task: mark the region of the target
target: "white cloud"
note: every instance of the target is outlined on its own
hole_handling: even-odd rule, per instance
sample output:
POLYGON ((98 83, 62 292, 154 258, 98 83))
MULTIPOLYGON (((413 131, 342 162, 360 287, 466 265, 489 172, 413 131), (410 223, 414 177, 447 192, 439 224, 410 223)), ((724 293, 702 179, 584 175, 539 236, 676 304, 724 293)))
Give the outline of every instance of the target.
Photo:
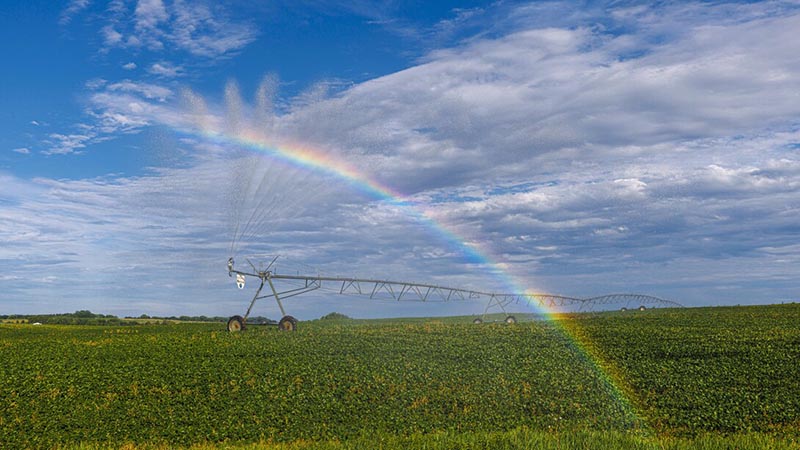
POLYGON ((214 58, 238 51, 253 41, 256 36, 256 31, 252 26, 227 20, 220 11, 212 12, 208 5, 194 2, 188 3, 182 0, 175 0, 174 5, 174 16, 173 28, 170 38, 174 44, 196 56, 214 58))
POLYGON ((137 68, 137 64, 133 62, 128 62, 122 66, 123 69, 128 70, 134 70, 137 68))
POLYGON ((109 47, 119 46, 123 42, 124 36, 119 32, 111 25, 107 25, 101 29, 101 33, 103 37, 105 45, 109 47))
POLYGON ((151 29, 156 28, 159 24, 167 21, 169 16, 163 3, 161 0, 139 0, 135 9, 135 13, 136 27, 142 29, 151 29))
POLYGON ((26 154, 24 155, 30 154, 30 149, 23 147, 19 148, 16 148, 12 149, 12 151, 20 154, 26 154))
POLYGON ((64 133, 50 133, 44 143, 48 148, 41 153, 48 155, 82 154, 85 148, 125 133, 134 133, 153 123, 154 118, 165 120, 172 116, 172 110, 166 108, 162 105, 173 96, 172 90, 164 86, 127 80, 111 83, 104 80, 93 80, 87 83, 87 87, 93 91, 89 98, 89 108, 86 113, 93 120, 88 123, 77 124, 73 127, 78 132, 64 133))
POLYGON ((174 65, 166 61, 163 61, 152 64, 148 71, 148 72, 154 75, 171 78, 177 77, 182 75, 184 71, 182 67, 178 65, 174 65))
POLYGON ((127 42, 128 46, 135 47, 142 45, 146 46, 149 50, 156 51, 164 49, 163 37, 164 33, 159 27, 163 23, 167 23, 169 16, 161 0, 138 0, 134 13, 134 34, 130 35, 127 42))
POLYGON ((194 57, 200 57, 213 60, 233 55, 255 39, 257 32, 253 25, 231 19, 223 6, 201 2, 193 2, 189 4, 180 0, 165 3, 160 0, 139 0, 133 10, 123 2, 112 2, 107 9, 105 18, 107 22, 100 31, 104 44, 104 51, 117 48, 138 50, 142 48, 159 53, 166 50, 180 50, 194 57))
POLYGON ((86 88, 90 89, 91 90, 96 90, 101 88, 107 84, 108 82, 107 80, 100 78, 89 79, 85 84, 86 88))
POLYGON ((145 99, 155 100, 163 102, 174 94, 170 89, 163 86, 147 83, 136 82, 129 80, 124 80, 120 82, 110 84, 106 87, 107 91, 116 92, 129 92, 141 94, 145 99))
POLYGON ((561 164, 579 157, 581 161, 617 156, 623 148, 644 150, 675 142, 724 136, 772 127, 786 127, 800 112, 800 103, 786 93, 800 90, 797 40, 792 37, 800 25, 800 14, 714 24, 683 22, 683 32, 636 58, 628 57, 631 42, 642 48, 645 37, 634 35, 607 35, 593 28, 547 29, 523 30, 498 39, 478 40, 458 48, 434 52, 421 65, 359 85, 335 97, 300 109, 283 121, 285 129, 293 133, 369 159, 371 169, 381 173, 382 180, 407 192, 434 187, 436 182, 465 182, 482 178, 487 159, 492 161, 493 176, 516 177, 529 172, 532 164, 561 164), (627 41, 624 54, 620 54, 619 41, 627 41))
POLYGON ((72 21, 73 17, 83 11, 90 4, 90 0, 72 0, 64 10, 61 15, 59 19, 59 24, 63 26, 68 24, 72 21))
POLYGON ((91 133, 75 134, 67 134, 53 133, 49 135, 49 140, 45 142, 51 146, 41 153, 47 155, 52 155, 82 153, 81 149, 85 148, 90 143, 92 139, 96 137, 95 133, 89 132, 91 133))

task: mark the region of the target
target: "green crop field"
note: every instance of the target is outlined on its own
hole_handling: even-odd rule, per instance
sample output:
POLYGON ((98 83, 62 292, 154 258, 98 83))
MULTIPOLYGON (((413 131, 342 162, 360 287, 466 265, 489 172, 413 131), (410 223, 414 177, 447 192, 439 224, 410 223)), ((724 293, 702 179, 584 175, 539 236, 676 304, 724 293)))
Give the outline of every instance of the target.
POLYGON ((0 448, 170 448, 175 446, 205 448, 670 448, 800 448, 800 304, 770 306, 633 311, 569 316, 556 323, 541 320, 522 323, 473 325, 466 320, 440 319, 302 322, 297 333, 279 332, 275 327, 251 327, 244 333, 228 334, 220 324, 187 324, 115 326, 0 325, 0 448))

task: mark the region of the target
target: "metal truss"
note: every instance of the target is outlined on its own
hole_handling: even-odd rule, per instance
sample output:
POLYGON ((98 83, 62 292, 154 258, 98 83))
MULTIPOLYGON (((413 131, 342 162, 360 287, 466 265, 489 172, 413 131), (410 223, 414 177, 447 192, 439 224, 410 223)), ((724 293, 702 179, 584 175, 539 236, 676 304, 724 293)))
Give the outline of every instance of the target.
POLYGON ((228 262, 229 276, 236 276, 238 286, 243 289, 246 277, 256 278, 260 280, 260 284, 244 316, 239 317, 243 325, 257 300, 267 298, 274 298, 284 318, 295 319, 286 315, 282 300, 313 291, 322 289, 344 295, 359 295, 378 300, 424 302, 447 302, 470 301, 488 299, 482 318, 475 321, 481 323, 492 310, 498 308, 507 315, 507 322, 517 321, 513 316, 508 316, 507 307, 513 305, 535 306, 545 308, 577 307, 578 311, 590 310, 599 305, 622 304, 626 306, 633 304, 642 310, 645 304, 666 307, 683 307, 679 303, 649 295, 620 293, 586 298, 572 297, 542 293, 522 294, 495 293, 429 284, 387 280, 311 275, 289 275, 279 274, 269 270, 272 264, 265 270, 256 270, 254 266, 252 272, 236 270, 232 258, 228 262), (261 296, 265 284, 269 286, 271 292, 261 296))
POLYGON ((633 304, 644 305, 652 305, 674 307, 682 307, 684 306, 676 302, 649 295, 639 294, 633 294, 617 293, 583 299, 588 303, 604 305, 611 304, 621 304, 624 302, 626 306, 633 304))

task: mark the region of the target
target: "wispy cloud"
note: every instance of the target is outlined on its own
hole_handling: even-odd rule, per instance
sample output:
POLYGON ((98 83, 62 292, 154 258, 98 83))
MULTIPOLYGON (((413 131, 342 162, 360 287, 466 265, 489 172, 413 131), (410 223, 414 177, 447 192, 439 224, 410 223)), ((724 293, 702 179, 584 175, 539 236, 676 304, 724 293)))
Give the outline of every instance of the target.
POLYGON ((173 5, 173 11, 174 19, 172 25, 172 30, 169 38, 174 44, 196 56, 215 58, 233 53, 243 48, 255 39, 258 33, 255 28, 250 25, 242 23, 236 23, 226 18, 223 11, 213 11, 208 5, 194 2, 188 3, 182 0, 176 0, 173 5))
MULTIPOLYGON (((516 177, 541 164, 564 164, 578 157, 582 160, 620 159, 630 152, 645 154, 658 147, 689 140, 729 136, 748 130, 791 126, 800 108, 784 94, 800 88, 800 68, 794 55, 799 50, 791 37, 800 23, 800 15, 789 14, 781 17, 758 18, 719 25, 684 22, 681 34, 632 59, 630 49, 641 47, 648 38, 633 34, 610 34, 587 28, 546 28, 521 31, 496 39, 480 40, 462 47, 432 53, 424 64, 356 86, 341 95, 294 113, 283 124, 293 132, 373 157, 370 164, 387 164, 379 169, 386 183, 408 192, 435 187, 434 183, 475 182, 483 176, 486 158, 491 158, 494 177, 516 177), (425 170, 409 176, 403 163, 425 159, 425 170), (393 158, 381 158, 380 149, 392 149, 393 158)), ((417 170, 417 164, 408 164, 408 170, 417 170)))
MULTIPOLYGON (((160 0, 142 0, 137 2, 133 10, 127 3, 119 1, 111 2, 107 8, 105 16, 106 23, 100 30, 106 52, 115 48, 140 50, 144 49, 157 53, 176 50, 186 52, 189 56, 212 59, 228 57, 236 53, 254 40, 258 33, 255 27, 248 22, 233 20, 223 6, 200 2, 187 3, 181 0, 165 3, 160 0)), ((75 10, 70 13, 70 17, 81 11, 75 10)))
POLYGON ((125 46, 136 46, 139 42, 138 40, 134 41, 129 40, 124 42, 124 37, 122 33, 118 32, 112 25, 108 25, 101 28, 101 33, 103 37, 105 45, 108 47, 125 46))
POLYGON ((49 145, 48 149, 41 153, 48 155, 78 154, 82 152, 81 149, 85 148, 98 135, 94 132, 87 129, 84 133, 78 134, 67 134, 53 133, 49 135, 49 140, 44 142, 49 145))
POLYGON ((179 65, 175 65, 169 62, 161 61, 162 62, 157 62, 151 65, 147 72, 157 76, 169 78, 172 78, 180 76, 184 73, 184 69, 179 65))
POLYGON ((89 146, 112 139, 122 134, 135 133, 155 122, 170 120, 177 114, 173 108, 165 105, 174 95, 173 91, 166 86, 129 80, 110 83, 99 78, 85 83, 90 92, 86 115, 93 120, 78 124, 72 128, 77 132, 63 133, 50 133, 43 142, 48 148, 41 153, 48 155, 80 154, 89 146))
POLYGON ((161 24, 165 22, 169 19, 169 15, 162 1, 160 0, 138 0, 134 13, 135 19, 135 27, 140 30, 144 30, 147 32, 154 30, 161 24))
POLYGON ((23 147, 19 148, 16 148, 12 149, 12 151, 20 154, 30 154, 30 149, 23 147))
POLYGON ((147 83, 136 82, 129 80, 123 80, 123 81, 109 84, 106 88, 107 91, 116 92, 128 92, 138 94, 147 99, 162 102, 172 96, 172 90, 169 89, 163 86, 147 83))
POLYGON ((63 26, 68 25, 72 20, 74 16, 78 14, 82 11, 87 8, 90 3, 90 0, 71 0, 67 7, 63 11, 59 19, 59 24, 63 26))

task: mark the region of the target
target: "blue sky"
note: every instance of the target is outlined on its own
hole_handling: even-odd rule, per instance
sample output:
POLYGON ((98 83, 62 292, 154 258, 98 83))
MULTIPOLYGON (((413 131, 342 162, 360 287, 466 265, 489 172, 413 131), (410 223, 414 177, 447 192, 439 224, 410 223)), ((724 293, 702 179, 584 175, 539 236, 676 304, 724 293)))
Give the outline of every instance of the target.
MULTIPOLYGON (((0 307, 3 314, 84 310, 121 314, 240 314, 252 291, 236 291, 224 270, 236 224, 251 221, 251 232, 234 245, 237 258, 281 255, 282 270, 427 282, 486 290, 526 289, 575 296, 637 291, 692 305, 771 303, 798 300, 800 148, 800 6, 795 2, 348 2, 196 2, 157 0, 99 2, 78 0, 55 6, 50 2, 5 2, 0 12, 0 39, 5 59, 0 77, 0 307), (286 163, 225 138, 210 138, 204 130, 234 137, 252 131, 270 142, 311 149, 404 198, 404 205, 388 203, 351 181, 300 164, 286 163), (486 261, 476 260, 464 246, 479 250, 486 261)), ((472 313, 484 305, 390 305, 323 294, 298 299, 290 309, 300 318, 314 318, 335 310, 359 317, 472 313)), ((275 317, 274 305, 262 304, 255 313, 275 317)))

